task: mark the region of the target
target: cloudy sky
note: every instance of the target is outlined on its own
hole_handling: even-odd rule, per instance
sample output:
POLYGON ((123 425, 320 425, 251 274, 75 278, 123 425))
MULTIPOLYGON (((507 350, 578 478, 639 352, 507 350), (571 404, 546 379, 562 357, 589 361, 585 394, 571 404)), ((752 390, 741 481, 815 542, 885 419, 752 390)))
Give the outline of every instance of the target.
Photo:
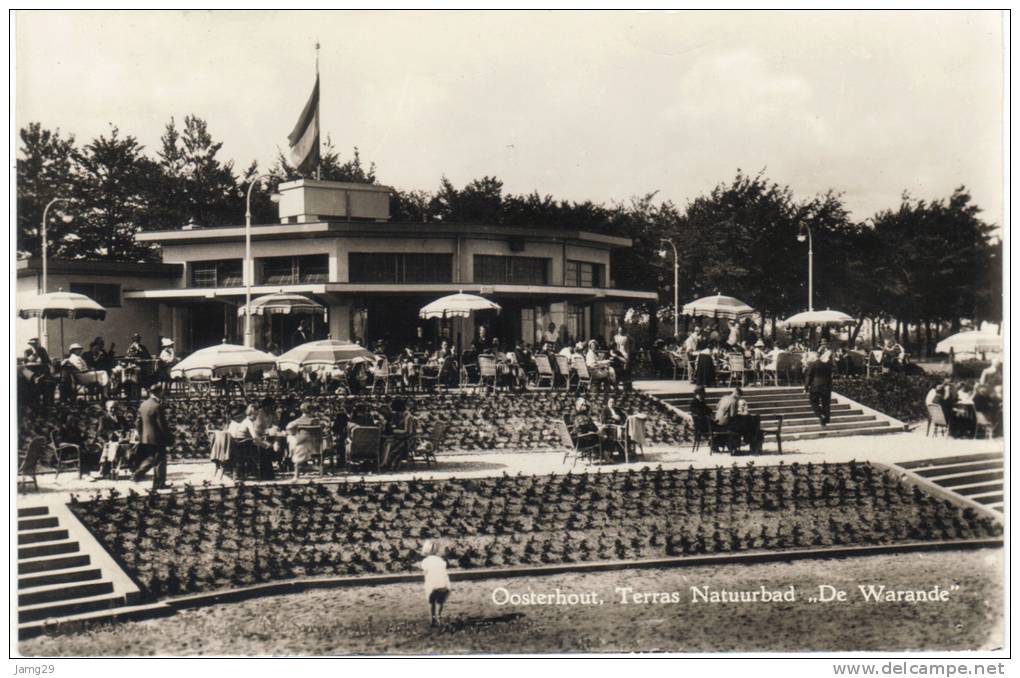
POLYGON ((19 12, 16 17, 16 124, 38 121, 88 140, 115 124, 154 151, 166 121, 193 113, 207 120, 225 155, 241 167, 254 159, 266 166, 282 147, 314 83, 314 42, 321 41, 322 128, 345 153, 357 144, 364 159, 376 162, 381 182, 400 188, 436 189, 443 173, 458 185, 486 174, 501 177, 507 191, 548 193, 560 198, 609 202, 652 191, 682 204, 733 176, 736 169, 765 172, 804 198, 830 188, 842 191, 857 219, 896 205, 903 190, 924 198, 947 196, 956 185, 967 185, 991 222, 1002 223, 1002 25, 999 13, 759 13, 753 12, 643 13, 323 13, 170 11, 166 12, 19 12))

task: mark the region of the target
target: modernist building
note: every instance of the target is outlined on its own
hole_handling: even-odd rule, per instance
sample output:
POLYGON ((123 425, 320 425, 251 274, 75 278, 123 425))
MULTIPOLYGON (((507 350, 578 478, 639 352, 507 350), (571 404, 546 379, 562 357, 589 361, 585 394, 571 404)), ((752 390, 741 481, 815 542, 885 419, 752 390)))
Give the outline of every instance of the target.
MULTIPOLYGON (((252 276, 252 297, 282 291, 297 292, 322 302, 327 313, 303 317, 317 336, 371 343, 383 338, 393 347, 416 337, 419 326, 427 339, 460 334, 464 343, 471 342, 477 323, 484 323, 504 344, 522 338, 530 343, 551 321, 573 340, 610 335, 627 306, 655 301, 656 293, 614 288, 610 254, 613 249, 631 247, 630 239, 568 229, 545 229, 466 224, 392 222, 389 217, 389 188, 375 185, 301 180, 280 185, 278 224, 252 226, 252 270, 245 271, 245 227, 185 227, 180 230, 139 233, 138 239, 161 247, 164 276, 156 284, 125 286, 120 293, 124 307, 140 305, 159 322, 159 334, 172 337, 183 353, 225 340, 241 344, 244 330, 238 311, 245 299, 244 275, 252 276), (485 295, 503 306, 501 314, 484 313, 458 324, 419 320, 418 309, 438 297, 459 291, 485 295)), ((286 349, 300 316, 274 316, 267 320, 255 317, 255 346, 274 344, 286 349)))

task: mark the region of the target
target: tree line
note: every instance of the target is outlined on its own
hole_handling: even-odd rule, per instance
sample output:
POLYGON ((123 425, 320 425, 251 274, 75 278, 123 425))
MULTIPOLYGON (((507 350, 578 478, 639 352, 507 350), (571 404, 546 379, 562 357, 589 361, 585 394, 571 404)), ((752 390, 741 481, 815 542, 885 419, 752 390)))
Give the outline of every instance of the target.
MULTIPOLYGON (((673 291, 672 249, 666 258, 658 256, 664 238, 674 241, 679 253, 679 285, 681 301, 719 292, 740 298, 759 310, 767 324, 807 308, 807 246, 796 238, 803 228, 811 228, 814 253, 814 307, 840 309, 864 321, 890 322, 899 341, 930 349, 943 331, 959 329, 965 322, 1002 321, 1002 243, 963 185, 947 196, 925 201, 904 193, 898 205, 856 221, 835 189, 809 198, 797 197, 790 187, 738 169, 735 176, 681 207, 650 192, 623 202, 566 201, 538 193, 506 193, 499 178, 484 176, 458 188, 444 176, 436 191, 393 189, 390 212, 394 221, 502 224, 558 231, 566 228, 630 237, 635 247, 614 252, 612 284, 619 288, 657 290, 661 301, 659 318, 671 323, 673 291)), ((32 123, 21 129, 17 161, 18 256, 37 256, 40 252, 40 222, 44 206, 53 196, 69 199, 52 207, 48 235, 50 257, 131 261, 158 261, 158 250, 133 238, 138 231, 242 223, 246 187, 257 174, 271 174, 269 190, 252 193, 253 223, 272 223, 278 218, 270 194, 280 182, 300 178, 281 152, 267 171, 252 162, 240 170, 220 155, 222 144, 214 139, 204 119, 188 115, 181 126, 171 117, 154 154, 111 124, 108 132, 82 145, 72 136, 32 123)), ((377 183, 375 163, 363 163, 357 148, 345 159, 327 136, 319 173, 323 180, 377 183)))

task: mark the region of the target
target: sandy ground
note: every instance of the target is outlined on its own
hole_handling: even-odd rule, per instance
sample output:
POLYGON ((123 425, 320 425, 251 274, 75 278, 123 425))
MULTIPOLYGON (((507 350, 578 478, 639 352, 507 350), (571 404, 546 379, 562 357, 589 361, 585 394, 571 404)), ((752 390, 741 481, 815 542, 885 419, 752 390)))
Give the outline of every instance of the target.
MULTIPOLYGON (((565 461, 562 452, 489 453, 440 456, 438 464, 429 469, 423 465, 397 473, 371 475, 368 480, 388 480, 418 477, 448 478, 481 477, 508 474, 542 474, 593 471, 598 468, 622 469, 661 465, 665 468, 679 468, 742 464, 753 459, 755 464, 775 464, 779 463, 864 460, 892 463, 917 459, 987 452, 1003 452, 1003 439, 961 440, 943 437, 926 437, 922 427, 909 432, 891 434, 785 442, 782 455, 777 455, 774 443, 765 445, 766 454, 756 457, 709 454, 706 446, 695 453, 690 446, 649 447, 644 455, 628 465, 591 466, 569 459, 565 461)), ((51 473, 39 475, 40 492, 30 490, 18 496, 18 504, 22 506, 67 501, 72 491, 86 497, 96 491, 114 487, 125 493, 129 487, 141 492, 150 486, 150 482, 134 483, 128 480, 94 482, 66 472, 56 479, 51 473)), ((231 484, 232 480, 215 477, 212 463, 191 461, 169 464, 168 480, 179 488, 186 482, 199 487, 205 482, 231 484)), ((337 479, 352 476, 326 474, 337 479)), ((272 482, 289 482, 289 477, 272 482)))
POLYGON ((443 628, 430 628, 422 586, 413 584, 315 591, 184 611, 168 618, 106 626, 64 636, 35 638, 19 644, 25 655, 285 655, 573 652, 883 651, 991 649, 1002 646, 1002 550, 897 555, 779 563, 614 572, 454 583, 443 628), (776 603, 693 603, 690 586, 743 591, 786 589, 794 585, 797 601, 776 603), (952 589, 946 603, 864 602, 857 585, 882 584, 895 589, 952 589), (501 589, 510 593, 589 594, 596 604, 556 605, 495 604, 505 595, 501 589), (680 603, 623 603, 618 587, 640 592, 677 592, 680 603), (848 592, 846 602, 809 602, 823 583, 848 592))

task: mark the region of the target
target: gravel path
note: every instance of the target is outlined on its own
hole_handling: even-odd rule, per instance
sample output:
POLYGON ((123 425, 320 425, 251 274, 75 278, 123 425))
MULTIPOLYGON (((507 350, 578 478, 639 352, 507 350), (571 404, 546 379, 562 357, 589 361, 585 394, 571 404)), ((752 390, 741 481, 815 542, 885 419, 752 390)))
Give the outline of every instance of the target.
POLYGON ((19 644, 25 655, 322 655, 368 653, 412 654, 445 653, 648 652, 979 650, 1002 646, 1002 550, 989 549, 981 551, 898 555, 780 563, 616 572, 455 583, 443 629, 430 628, 421 585, 398 585, 315 591, 184 611, 168 618, 106 626, 65 636, 35 638, 19 644), (690 586, 754 592, 763 585, 769 590, 795 588, 799 600, 779 603, 691 603, 690 586), (864 602, 856 586, 868 584, 911 590, 958 586, 944 603, 864 602), (603 605, 496 605, 492 596, 501 586, 511 593, 593 594, 603 605), (637 592, 678 592, 681 603, 622 604, 616 587, 630 587, 637 592), (848 602, 823 604, 807 602, 823 583, 848 591, 848 602))

